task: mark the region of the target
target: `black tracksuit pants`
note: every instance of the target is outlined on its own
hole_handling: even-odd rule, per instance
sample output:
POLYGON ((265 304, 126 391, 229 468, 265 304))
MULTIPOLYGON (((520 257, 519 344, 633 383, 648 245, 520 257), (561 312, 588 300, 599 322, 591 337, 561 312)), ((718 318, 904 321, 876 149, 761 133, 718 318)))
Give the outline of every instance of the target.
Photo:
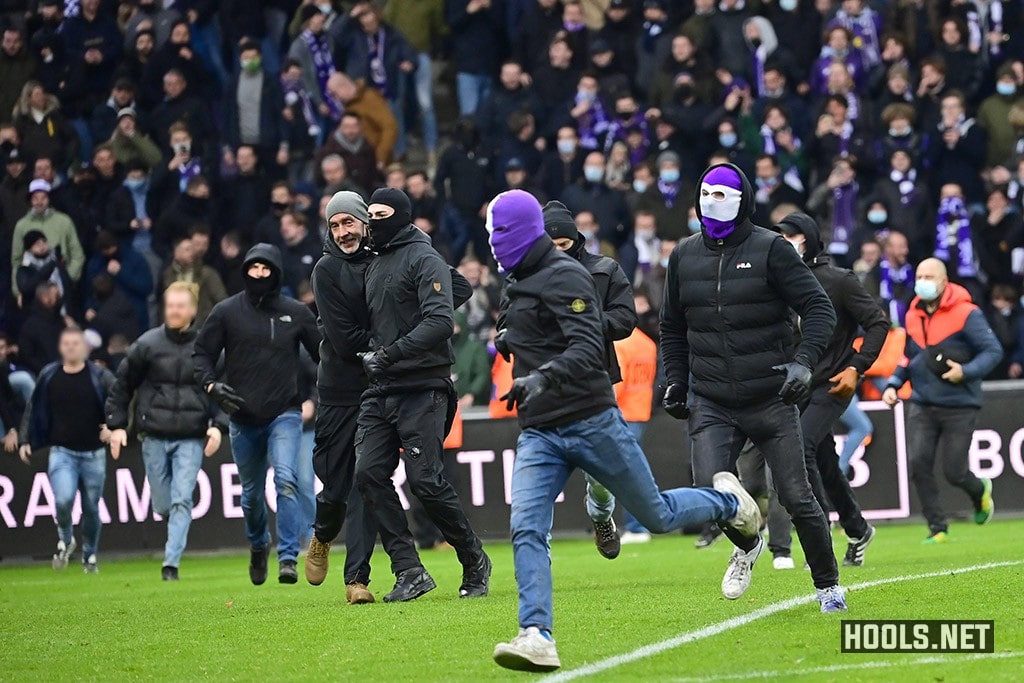
MULTIPOLYGON (((779 500, 792 518, 806 556, 816 588, 826 588, 838 584, 838 567, 833 551, 828 523, 810 485, 804 458, 800 418, 796 407, 786 405, 777 397, 758 405, 730 408, 691 394, 689 428, 692 445, 692 463, 695 487, 711 486, 714 473, 722 471, 736 472, 736 460, 748 438, 762 453, 771 471, 779 500)), ((729 527, 722 529, 734 544, 745 550, 752 549, 751 539, 741 536, 729 527)))
POLYGON ((365 507, 361 496, 354 485, 354 475, 356 458, 354 441, 357 428, 359 406, 337 406, 320 404, 316 418, 313 463, 314 471, 325 487, 317 496, 314 533, 321 542, 333 542, 345 524, 346 557, 344 575, 346 584, 357 583, 370 584, 370 562, 377 534, 376 518, 365 507))
POLYGON ((395 574, 421 565, 405 512, 393 485, 392 475, 402 458, 411 491, 422 503, 429 517, 456 551, 463 566, 471 566, 478 561, 482 552, 482 544, 472 529, 455 490, 443 476, 442 455, 449 394, 439 389, 364 397, 359 416, 356 437, 356 482, 366 504, 376 518, 385 550, 391 558, 395 574))

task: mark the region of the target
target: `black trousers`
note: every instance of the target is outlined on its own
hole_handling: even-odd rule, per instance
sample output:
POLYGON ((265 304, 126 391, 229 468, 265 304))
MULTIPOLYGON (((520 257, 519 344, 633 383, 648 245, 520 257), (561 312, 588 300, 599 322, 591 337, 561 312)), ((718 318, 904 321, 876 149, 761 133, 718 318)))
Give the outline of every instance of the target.
POLYGON ((908 452, 911 478, 921 501, 923 512, 931 532, 947 531, 948 527, 945 513, 940 503, 938 486, 934 472, 936 459, 941 461, 944 476, 949 483, 965 492, 977 509, 985 486, 969 469, 968 454, 979 409, 926 406, 910 401, 907 417, 908 452))
POLYGON ((758 503, 762 513, 766 515, 768 534, 768 547, 773 556, 791 556, 792 525, 789 515, 779 502, 773 483, 771 470, 766 466, 765 459, 749 439, 743 447, 737 461, 738 475, 744 487, 758 503))
MULTIPOLYGON (((419 548, 432 548, 444 542, 444 536, 432 521, 424 506, 414 495, 409 501, 410 505, 409 516, 411 522, 413 536, 419 548)), ((458 470, 455 463, 456 450, 446 450, 442 456, 442 476, 455 487, 458 485, 458 470)))
POLYGON ((359 406, 336 406, 320 404, 316 418, 313 457, 314 472, 325 488, 317 495, 314 533, 320 542, 333 542, 345 524, 346 556, 344 574, 346 584, 355 583, 370 584, 370 562, 377 534, 376 518, 365 508, 361 495, 353 484, 356 458, 354 441, 357 428, 359 406))
POLYGON ((395 574, 421 565, 406 516, 392 482, 392 475, 402 457, 411 491, 421 502, 431 520, 455 549, 461 564, 469 567, 480 558, 482 544, 472 529, 455 490, 442 474, 443 439, 449 398, 446 391, 429 390, 420 392, 365 397, 359 414, 356 438, 356 482, 366 504, 376 518, 385 550, 391 558, 395 574))
MULTIPOLYGON (((736 471, 736 461, 747 439, 762 453, 773 476, 773 481, 780 502, 793 520, 817 589, 838 584, 838 569, 832 546, 827 520, 809 482, 803 452, 801 426, 797 407, 785 405, 778 397, 761 404, 737 408, 728 408, 701 397, 691 395, 691 415, 689 421, 695 487, 710 486, 715 473, 721 471, 736 471)), ((747 551, 753 547, 750 540, 727 528, 722 529, 735 544, 747 551)))

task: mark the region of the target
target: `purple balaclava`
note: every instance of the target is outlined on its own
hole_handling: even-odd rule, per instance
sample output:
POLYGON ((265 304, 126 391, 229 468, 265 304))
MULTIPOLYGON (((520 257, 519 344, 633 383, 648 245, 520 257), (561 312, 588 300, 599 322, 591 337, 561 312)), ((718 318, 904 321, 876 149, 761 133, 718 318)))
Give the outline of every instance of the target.
POLYGON ((541 206, 531 194, 522 190, 509 190, 498 195, 488 205, 486 223, 492 252, 502 272, 511 271, 517 267, 530 249, 538 240, 547 239, 541 206))
POLYGON ((702 222, 708 235, 714 239, 723 239, 733 232, 739 220, 739 213, 743 198, 743 181, 736 169, 726 166, 717 166, 710 170, 702 179, 699 194, 699 206, 702 222))

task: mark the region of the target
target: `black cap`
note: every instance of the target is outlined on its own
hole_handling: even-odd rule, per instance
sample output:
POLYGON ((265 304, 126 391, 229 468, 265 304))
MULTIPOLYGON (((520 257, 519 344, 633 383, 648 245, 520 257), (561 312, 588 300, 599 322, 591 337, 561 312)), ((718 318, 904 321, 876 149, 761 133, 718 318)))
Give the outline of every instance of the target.
POLYGON ((628 0, 612 0, 609 4, 609 9, 629 9, 630 6, 628 0))
POLYGON ((300 13, 301 22, 304 23, 308 21, 313 17, 321 13, 317 6, 312 4, 302 6, 300 13))
POLYGON ((26 252, 30 250, 37 242, 46 240, 47 239, 44 233, 38 230, 30 230, 23 236, 23 247, 26 252))
POLYGON ((40 0, 39 5, 40 8, 47 7, 53 7, 58 6, 63 7, 63 2, 60 0, 40 0))
POLYGON ((576 240, 578 234, 573 215, 563 203, 555 200, 548 202, 542 209, 545 230, 551 239, 567 238, 576 240))
POLYGON ((2 156, 5 164, 20 163, 28 163, 25 157, 21 152, 18 147, 11 145, 4 149, 2 156))
POLYGON ((644 9, 659 9, 665 12, 665 4, 664 0, 644 0, 643 5, 644 9))
POLYGON ((504 169, 506 171, 516 171, 525 169, 523 162, 520 158, 516 157, 512 157, 506 161, 504 169))
POLYGON ((605 38, 597 38, 591 43, 589 53, 592 55, 596 55, 614 51, 611 45, 605 38))

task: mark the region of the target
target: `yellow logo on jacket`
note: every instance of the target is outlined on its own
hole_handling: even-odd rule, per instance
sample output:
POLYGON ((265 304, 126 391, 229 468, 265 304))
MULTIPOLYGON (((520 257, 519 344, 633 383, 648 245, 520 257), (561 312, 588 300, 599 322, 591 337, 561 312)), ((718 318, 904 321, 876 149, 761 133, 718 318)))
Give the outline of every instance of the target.
POLYGON ((436 292, 440 293, 441 292, 442 286, 440 282, 433 282, 433 288, 436 292))
POLYGON ((578 298, 573 300, 570 306, 572 311, 575 313, 583 313, 586 309, 586 304, 584 300, 578 298))

